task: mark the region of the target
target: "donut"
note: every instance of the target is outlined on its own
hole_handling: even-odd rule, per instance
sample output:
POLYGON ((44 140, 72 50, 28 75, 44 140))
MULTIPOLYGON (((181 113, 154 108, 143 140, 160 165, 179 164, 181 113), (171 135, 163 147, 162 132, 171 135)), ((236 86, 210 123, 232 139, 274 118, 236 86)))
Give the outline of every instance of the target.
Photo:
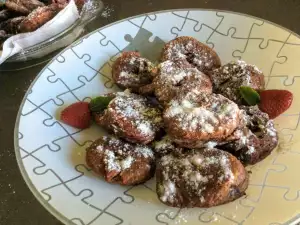
POLYGON ((222 95, 216 94, 196 93, 190 92, 187 94, 181 95, 174 99, 168 104, 163 113, 163 118, 166 131, 172 140, 180 146, 188 148, 198 148, 203 146, 208 141, 214 140, 215 141, 221 141, 230 135, 237 127, 239 123, 240 110, 236 104, 222 95))
POLYGON ((252 165, 257 163, 267 157, 276 147, 278 143, 278 135, 272 120, 269 120, 269 115, 259 110, 258 106, 242 106, 243 114, 242 118, 243 118, 245 126, 239 128, 236 133, 236 137, 226 143, 222 145, 218 145, 218 148, 228 151, 234 155, 246 165, 252 165))
POLYGON ((161 61, 173 60, 179 58, 186 60, 190 65, 196 68, 201 72, 206 73, 212 70, 221 66, 221 61, 219 57, 215 51, 206 45, 200 42, 194 38, 186 36, 182 36, 174 39, 167 43, 164 47, 162 52, 161 61))
MULTIPOLYGON (((7 9, 4 9, 0 10, 0 23, 1 23, 13 17, 19 16, 18 15, 18 14, 14 12, 7 9)), ((1 3, 0 6, 1 8, 1 3)))
POLYGON ((136 52, 123 52, 120 57, 117 58, 112 67, 112 77, 114 81, 119 87, 123 89, 127 89, 138 90, 138 88, 151 83, 155 74, 156 69, 154 65, 147 59, 140 56, 140 53, 136 52))
POLYGON ((6 34, 17 34, 19 31, 19 24, 27 17, 21 16, 17 17, 11 18, 1 23, 0 24, 0 30, 2 30, 6 32, 6 34))
POLYGON ((134 185, 142 183, 148 180, 153 177, 155 170, 155 159, 154 154, 151 148, 147 146, 138 144, 131 144, 114 137, 103 136, 98 139, 91 144, 87 149, 86 154, 86 162, 89 167, 97 174, 103 177, 107 182, 112 183, 117 183, 123 185, 134 185))
POLYGON ((171 60, 165 61, 158 66, 158 71, 157 76, 153 79, 154 93, 160 103, 164 105, 166 104, 176 96, 180 93, 186 93, 191 91, 200 92, 212 93, 212 84, 209 77, 195 68, 191 67, 189 63, 182 59, 176 59, 172 61, 171 60))
POLYGON ((6 0, 5 2, 5 6, 6 6, 8 10, 19 13, 20 14, 27 15, 35 9, 36 9, 39 7, 44 7, 45 5, 45 4, 37 0, 6 0))
POLYGON ((240 105, 245 103, 242 98, 240 94, 239 88, 242 86, 248 86, 258 91, 263 90, 265 86, 264 77, 263 73, 259 70, 256 66, 247 64, 245 61, 240 60, 234 61, 214 70, 209 74, 213 83, 213 88, 215 93, 221 94, 240 105))
POLYGON ((57 14, 60 10, 58 6, 54 4, 51 4, 51 5, 39 7, 32 11, 19 25, 19 31, 22 32, 31 32, 36 30, 45 24, 57 15, 57 14))
POLYGON ((147 144, 154 140, 156 136, 160 131, 163 125, 162 117, 162 113, 160 109, 150 100, 145 97, 132 93, 127 90, 124 92, 120 92, 116 93, 115 98, 111 100, 109 104, 102 114, 97 114, 94 118, 96 123, 111 132, 115 135, 124 139, 129 142, 136 143, 147 144))
POLYGON ((172 207, 186 208, 199 207, 210 207, 220 205, 234 200, 244 195, 248 185, 248 174, 243 166, 238 159, 229 153, 215 148, 206 148, 204 149, 191 149, 182 154, 175 155, 173 154, 166 155, 159 159, 158 160, 156 170, 157 194, 160 201, 165 204, 172 207))

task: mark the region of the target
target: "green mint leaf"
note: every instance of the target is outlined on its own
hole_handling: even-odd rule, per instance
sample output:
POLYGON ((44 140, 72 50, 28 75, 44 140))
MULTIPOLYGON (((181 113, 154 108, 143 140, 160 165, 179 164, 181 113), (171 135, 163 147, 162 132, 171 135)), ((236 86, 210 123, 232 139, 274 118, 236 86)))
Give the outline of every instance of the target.
POLYGON ((108 96, 98 96, 100 97, 93 98, 89 104, 90 111, 93 112, 101 112, 105 110, 110 102, 110 101, 114 99, 114 97, 108 96))
POLYGON ((241 86, 239 90, 241 95, 246 102, 251 106, 256 105, 260 102, 260 96, 255 90, 250 87, 246 86, 241 86))

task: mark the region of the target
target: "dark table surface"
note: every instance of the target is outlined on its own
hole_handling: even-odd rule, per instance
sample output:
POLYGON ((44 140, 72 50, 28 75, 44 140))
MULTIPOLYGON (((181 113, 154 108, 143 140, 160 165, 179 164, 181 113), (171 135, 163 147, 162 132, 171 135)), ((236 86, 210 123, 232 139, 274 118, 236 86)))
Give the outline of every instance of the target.
MULTIPOLYGON (((15 121, 18 109, 22 99, 29 85, 39 72, 45 65, 45 63, 34 67, 17 71, 0 71, 0 152, 0 225, 59 225, 61 223, 45 210, 35 198, 26 185, 21 175, 15 159, 13 140, 13 133, 15 121)), ((229 10, 248 14, 272 21, 289 29, 299 34, 300 30, 299 22, 300 20, 300 0, 128 0, 124 1, 120 0, 105 0, 105 13, 88 26, 88 32, 107 24, 123 18, 143 13, 166 9, 185 8, 203 8, 229 10)))

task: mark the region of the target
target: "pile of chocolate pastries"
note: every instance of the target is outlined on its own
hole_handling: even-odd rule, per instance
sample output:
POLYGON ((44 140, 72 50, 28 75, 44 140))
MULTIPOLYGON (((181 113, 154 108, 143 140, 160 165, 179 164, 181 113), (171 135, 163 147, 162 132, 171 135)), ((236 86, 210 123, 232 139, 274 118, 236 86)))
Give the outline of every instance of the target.
POLYGON ((147 181, 155 175, 156 179, 156 189, 158 197, 162 203, 175 207, 211 207, 232 201, 244 195, 248 185, 249 176, 244 166, 257 163, 269 155, 278 144, 278 136, 272 120, 256 106, 248 106, 241 96, 239 90, 240 86, 248 86, 256 90, 263 90, 265 85, 263 73, 255 66, 247 64, 243 61, 236 61, 223 65, 215 51, 192 37, 179 37, 164 45, 159 65, 156 66, 137 52, 125 52, 114 62, 112 76, 116 84, 125 91, 104 95, 111 99, 105 110, 92 114, 96 123, 107 130, 109 134, 98 139, 87 148, 86 157, 87 164, 98 174, 104 177, 107 182, 116 183, 123 185, 136 185, 147 181))
MULTIPOLYGON (((33 32, 34 31, 56 16, 56 14, 68 4, 69 0, 9 0, 5 0, 5 2, 2 6, 0 2, 0 51, 2 48, 2 46, 6 39, 16 34, 21 33, 33 32)), ((79 10, 81 10, 83 6, 85 0, 74 0, 79 10)))

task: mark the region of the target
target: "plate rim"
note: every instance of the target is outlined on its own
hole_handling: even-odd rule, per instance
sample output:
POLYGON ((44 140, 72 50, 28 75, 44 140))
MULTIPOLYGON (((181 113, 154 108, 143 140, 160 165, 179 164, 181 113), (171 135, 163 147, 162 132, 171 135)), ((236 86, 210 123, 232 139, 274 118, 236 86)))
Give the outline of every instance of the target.
MULTIPOLYGON (((71 44, 67 46, 57 53, 42 69, 31 83, 26 92, 20 104, 16 118, 14 129, 14 148, 16 160, 20 171, 23 178, 27 186, 34 196, 47 211, 59 221, 66 225, 74 225, 74 223, 68 219, 62 214, 58 211, 49 203, 43 197, 32 182, 24 166, 20 152, 19 141, 19 126, 22 110, 24 106, 26 100, 32 88, 41 75, 48 66, 60 55, 66 51, 73 46, 77 45, 79 42, 93 34, 116 24, 147 15, 164 13, 180 11, 202 11, 221 12, 257 19, 266 22, 286 31, 290 32, 290 35, 294 35, 300 39, 300 35, 293 31, 283 26, 271 21, 258 17, 244 13, 226 10, 217 9, 199 8, 179 8, 175 9, 170 9, 154 11, 149 12, 136 15, 122 19, 98 28, 91 32, 81 37, 75 41, 71 44)), ((283 225, 290 225, 295 224, 300 221, 300 213, 295 216, 297 217, 292 218, 283 225)))

